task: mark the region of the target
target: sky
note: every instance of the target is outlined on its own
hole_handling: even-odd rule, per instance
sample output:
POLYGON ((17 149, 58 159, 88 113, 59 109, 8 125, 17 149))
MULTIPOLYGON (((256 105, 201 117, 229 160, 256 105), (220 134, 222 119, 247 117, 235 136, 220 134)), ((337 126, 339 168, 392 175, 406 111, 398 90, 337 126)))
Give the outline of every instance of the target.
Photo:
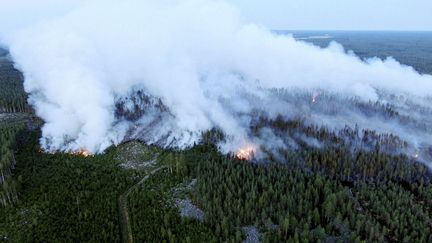
MULTIPOLYGON (((402 31, 407 30, 413 31, 418 30, 425 30, 432 31, 432 0, 214 0, 228 2, 234 5, 242 15, 245 21, 260 24, 272 30, 398 30, 402 31)), ((66 10, 80 2, 84 2, 88 0, 40 0, 36 1, 30 0, 0 0, 0 15, 3 19, 0 23, 0 29, 15 28, 23 23, 31 22, 41 16, 61 15, 66 10), (15 17, 19 8, 19 20, 15 17)))
POLYGON ((408 30, 412 31, 419 30, 432 30, 432 0, 226 0, 237 6, 240 11, 246 20, 250 22, 255 22, 274 30, 400 30, 398 31, 408 30))

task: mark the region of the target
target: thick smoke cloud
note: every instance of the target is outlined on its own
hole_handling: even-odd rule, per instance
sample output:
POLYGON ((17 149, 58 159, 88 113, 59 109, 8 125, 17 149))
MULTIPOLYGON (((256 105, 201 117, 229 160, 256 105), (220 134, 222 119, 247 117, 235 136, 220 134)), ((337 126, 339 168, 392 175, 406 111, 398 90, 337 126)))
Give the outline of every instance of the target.
MULTIPOLYGON (((127 138, 140 138, 152 143, 157 142, 169 146, 185 147, 199 140, 201 132, 217 127, 230 137, 226 144, 221 145, 224 151, 231 151, 246 142, 269 143, 270 132, 266 132, 266 140, 251 136, 247 128, 252 119, 250 115, 253 110, 262 109, 272 116, 279 114, 292 117, 305 112, 312 112, 311 118, 321 124, 337 127, 359 123, 364 127, 376 128, 381 132, 400 132, 413 141, 419 137, 397 124, 387 124, 376 117, 376 127, 365 116, 349 110, 332 116, 313 112, 310 107, 299 108, 286 101, 274 97, 270 89, 279 89, 329 92, 364 101, 383 101, 381 91, 412 97, 418 103, 426 106, 431 103, 426 97, 432 93, 432 76, 419 74, 412 68, 401 64, 391 58, 381 60, 376 58, 364 61, 350 53, 346 53, 341 45, 334 43, 324 49, 296 40, 290 36, 279 36, 258 25, 244 23, 236 9, 223 1, 200 0, 165 0, 161 1, 141 0, 102 0, 74 1, 62 6, 54 1, 44 1, 43 7, 34 9, 34 15, 27 10, 32 1, 20 1, 15 3, 0 3, 0 23, 10 23, 0 25, 0 41, 8 48, 17 67, 25 74, 25 90, 30 94, 30 102, 35 108, 38 115, 45 121, 41 143, 47 151, 76 151, 84 148, 94 153, 103 152, 108 146, 119 143, 127 138), (133 113, 138 101, 132 98, 139 91, 145 93, 154 104, 161 103, 160 107, 148 106, 139 118, 126 117, 124 113, 133 113), (123 115, 118 112, 118 103, 122 103, 123 115), (23 13, 30 15, 23 18, 23 13)), ((430 131, 422 134, 430 138, 430 131)))

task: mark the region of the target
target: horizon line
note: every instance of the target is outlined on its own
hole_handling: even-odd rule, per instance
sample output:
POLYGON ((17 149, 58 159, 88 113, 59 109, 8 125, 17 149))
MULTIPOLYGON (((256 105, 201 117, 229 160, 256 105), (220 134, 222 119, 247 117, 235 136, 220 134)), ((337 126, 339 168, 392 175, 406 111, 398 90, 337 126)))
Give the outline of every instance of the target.
POLYGON ((342 32, 432 32, 432 30, 397 30, 385 29, 381 30, 377 29, 376 30, 358 29, 280 29, 272 28, 271 31, 323 31, 342 32))

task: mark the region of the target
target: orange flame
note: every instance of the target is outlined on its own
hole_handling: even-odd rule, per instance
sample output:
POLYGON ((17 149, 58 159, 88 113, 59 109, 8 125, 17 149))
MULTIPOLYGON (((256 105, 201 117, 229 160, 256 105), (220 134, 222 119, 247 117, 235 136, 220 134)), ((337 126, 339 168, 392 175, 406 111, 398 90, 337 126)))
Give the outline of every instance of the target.
POLYGON ((254 157, 257 150, 257 148, 253 145, 248 145, 244 147, 239 149, 237 152, 235 156, 237 159, 244 160, 250 160, 254 157))
POLYGON ((312 103, 316 103, 317 101, 317 99, 319 95, 318 93, 314 93, 312 97, 312 103))
MULTIPOLYGON (((80 149, 80 150, 75 152, 71 151, 65 151, 62 153, 66 153, 68 154, 81 156, 86 157, 93 156, 93 154, 89 151, 85 149, 80 149)), ((61 154, 61 151, 51 151, 40 149, 38 151, 39 153, 43 153, 54 154, 60 152, 61 154)))
POLYGON ((91 152, 87 151, 89 150, 84 149, 80 149, 78 153, 76 154, 83 156, 83 157, 87 157, 92 155, 91 152))

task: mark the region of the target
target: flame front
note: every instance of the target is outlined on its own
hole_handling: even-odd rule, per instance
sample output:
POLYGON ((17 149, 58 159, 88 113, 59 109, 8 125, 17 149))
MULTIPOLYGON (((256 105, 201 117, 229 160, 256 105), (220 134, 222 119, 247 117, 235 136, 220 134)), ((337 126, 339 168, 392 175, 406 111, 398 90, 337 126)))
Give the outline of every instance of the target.
POLYGON ((257 150, 255 146, 251 145, 244 147, 239 149, 237 152, 235 157, 238 159, 243 160, 250 160, 255 156, 256 150, 257 150))
POLYGON ((317 99, 319 95, 319 93, 313 93, 312 98, 312 103, 316 103, 317 101, 317 99))
POLYGON ((80 149, 78 153, 76 154, 83 156, 83 157, 87 157, 91 155, 92 155, 88 150, 84 149, 80 149))
MULTIPOLYGON (((93 156, 93 154, 89 151, 85 149, 81 149, 78 151, 64 151, 64 153, 86 157, 93 156)), ((39 149, 38 152, 41 153, 53 154, 57 153, 61 153, 61 151, 49 151, 41 149, 39 149)))

